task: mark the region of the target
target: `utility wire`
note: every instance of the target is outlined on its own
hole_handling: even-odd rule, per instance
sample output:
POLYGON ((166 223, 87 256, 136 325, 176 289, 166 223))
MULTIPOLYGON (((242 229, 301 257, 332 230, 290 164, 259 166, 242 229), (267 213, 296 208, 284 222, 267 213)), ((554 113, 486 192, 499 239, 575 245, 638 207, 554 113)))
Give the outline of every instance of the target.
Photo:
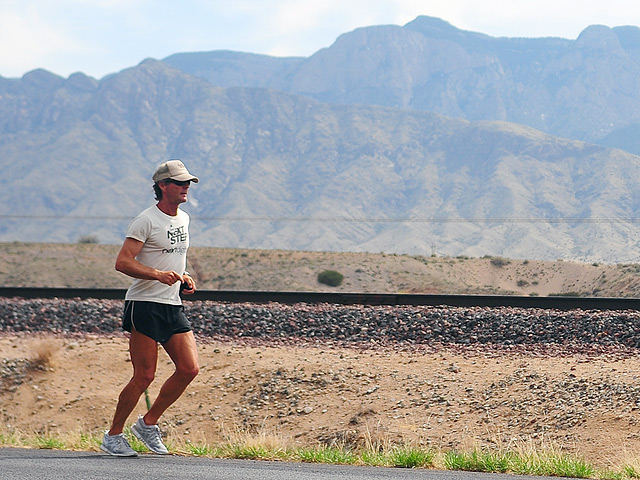
MULTIPOLYGON (((580 224, 588 224, 592 223, 607 224, 640 223, 640 217, 418 217, 396 218, 372 217, 300 217, 278 216, 221 216, 201 217, 192 215, 191 220, 229 222, 264 222, 329 223, 335 222, 340 223, 479 223, 502 224, 506 223, 513 224, 517 223, 580 224)), ((125 221, 134 218, 129 216, 72 215, 0 215, 0 219, 47 220, 116 220, 125 221)))

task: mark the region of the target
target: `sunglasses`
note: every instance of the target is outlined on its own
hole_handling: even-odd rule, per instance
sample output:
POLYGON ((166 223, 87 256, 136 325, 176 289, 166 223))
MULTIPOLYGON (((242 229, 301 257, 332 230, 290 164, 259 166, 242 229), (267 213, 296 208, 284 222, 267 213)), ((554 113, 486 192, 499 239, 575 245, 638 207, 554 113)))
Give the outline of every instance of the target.
POLYGON ((191 180, 184 181, 180 181, 172 179, 167 179, 166 178, 165 183, 171 183, 175 185, 180 186, 190 185, 191 180))

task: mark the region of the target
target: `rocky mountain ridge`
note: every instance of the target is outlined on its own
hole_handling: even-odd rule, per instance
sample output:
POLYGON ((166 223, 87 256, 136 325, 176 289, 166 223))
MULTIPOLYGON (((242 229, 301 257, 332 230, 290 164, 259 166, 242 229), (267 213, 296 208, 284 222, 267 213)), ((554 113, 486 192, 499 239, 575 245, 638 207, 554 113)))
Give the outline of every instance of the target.
POLYGON ((475 32, 461 30, 438 18, 421 16, 403 26, 391 25, 363 27, 342 35, 330 46, 307 58, 274 58, 237 52, 219 51, 174 54, 162 60, 168 64, 220 86, 245 86, 271 88, 337 104, 366 104, 429 111, 467 120, 496 120, 524 124, 555 136, 577 139, 640 153, 637 133, 640 123, 640 28, 633 26, 607 27, 603 25, 588 25, 576 40, 557 38, 497 38, 475 32))
MULTIPOLYGON (((406 253, 480 256, 499 255, 514 258, 631 262, 638 258, 640 248, 635 241, 639 158, 623 151, 553 136, 525 126, 507 122, 473 121, 410 108, 329 102, 262 87, 219 85, 152 59, 97 81, 79 73, 64 79, 39 69, 19 79, 0 79, 0 157, 5 170, 0 184, 10 200, 0 209, 0 241, 45 242, 74 242, 86 235, 105 243, 120 243, 129 220, 145 206, 153 203, 150 176, 156 165, 167 158, 182 158, 203 181, 192 188, 186 209, 192 216, 192 243, 201 246, 270 249, 406 253)), ((312 59, 278 59, 278 68, 264 58, 243 54, 254 66, 238 68, 235 76, 298 68, 312 59)), ((333 47, 316 54, 325 58, 336 45, 356 56, 351 36, 374 37, 374 27, 342 36, 333 47)), ((479 52, 496 39, 466 32, 462 37, 479 52)), ((419 20, 411 27, 378 27, 386 34, 403 36, 421 26, 419 20)), ((391 55, 380 41, 372 48, 382 55, 391 55)), ((460 37, 456 29, 443 27, 445 35, 460 37)), ((625 43, 626 52, 635 52, 632 39, 625 43)), ((566 45, 562 40, 544 40, 543 44, 566 45)))

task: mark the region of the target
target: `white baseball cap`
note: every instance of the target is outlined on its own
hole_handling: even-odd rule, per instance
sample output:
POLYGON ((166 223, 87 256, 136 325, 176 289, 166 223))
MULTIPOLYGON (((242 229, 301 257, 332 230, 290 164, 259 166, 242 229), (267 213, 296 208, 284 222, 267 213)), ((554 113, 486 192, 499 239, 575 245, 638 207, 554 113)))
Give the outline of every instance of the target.
POLYGON ((181 160, 170 160, 159 165, 152 177, 153 181, 157 183, 163 180, 171 179, 179 181, 191 181, 198 183, 199 179, 191 174, 189 172, 181 160))

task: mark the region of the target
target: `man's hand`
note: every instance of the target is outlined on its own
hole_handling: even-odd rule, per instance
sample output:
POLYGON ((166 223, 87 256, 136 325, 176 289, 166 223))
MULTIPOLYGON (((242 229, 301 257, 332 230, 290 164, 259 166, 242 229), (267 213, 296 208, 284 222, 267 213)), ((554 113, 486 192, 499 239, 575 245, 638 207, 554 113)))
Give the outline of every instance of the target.
POLYGON ((196 290, 196 285, 194 280, 189 274, 185 274, 180 278, 182 278, 181 293, 188 294, 186 295, 193 294, 196 290))
POLYGON ((183 276, 174 271, 158 271, 157 280, 164 284, 171 286, 177 282, 183 282, 183 276))

